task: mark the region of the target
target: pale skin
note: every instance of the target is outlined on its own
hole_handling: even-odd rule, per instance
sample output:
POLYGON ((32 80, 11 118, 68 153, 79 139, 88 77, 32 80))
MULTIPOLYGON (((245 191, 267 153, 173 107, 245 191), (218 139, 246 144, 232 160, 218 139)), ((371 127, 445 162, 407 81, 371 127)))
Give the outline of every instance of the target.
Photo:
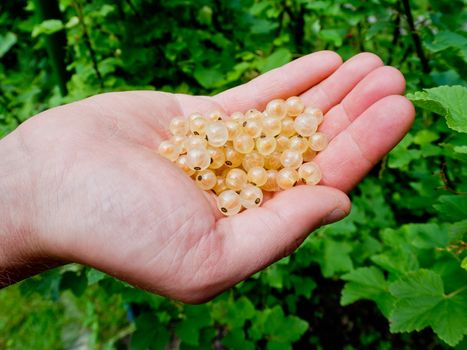
POLYGON ((4 287, 48 268, 71 262, 75 262, 91 266, 146 290, 189 303, 204 302, 277 260, 292 253, 311 232, 322 225, 342 219, 351 211, 347 194, 386 153, 390 151, 408 131, 414 118, 414 106, 402 95, 405 87, 404 78, 397 69, 385 66, 377 56, 369 53, 360 54, 343 63, 336 53, 323 51, 305 56, 242 85, 212 97, 180 95, 146 91, 103 94, 43 112, 24 123, 0 142, 0 287, 4 287), (330 145, 315 159, 324 174, 319 186, 300 186, 269 196, 260 208, 250 209, 232 217, 223 217, 215 207, 213 197, 197 188, 193 181, 173 164, 155 153, 159 143, 169 136, 167 129, 171 118, 192 113, 219 110, 226 114, 253 108, 263 109, 270 99, 300 95, 307 105, 317 106, 326 113, 320 130, 331 137, 330 145))

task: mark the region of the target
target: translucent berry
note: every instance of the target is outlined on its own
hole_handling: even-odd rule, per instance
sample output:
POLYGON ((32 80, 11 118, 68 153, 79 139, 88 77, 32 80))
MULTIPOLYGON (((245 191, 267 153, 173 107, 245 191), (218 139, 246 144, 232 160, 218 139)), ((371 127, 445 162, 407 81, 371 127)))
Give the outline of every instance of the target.
POLYGON ((189 123, 193 120, 200 117, 200 118, 204 118, 204 117, 201 113, 197 112, 190 114, 189 118, 188 116, 188 121, 189 123))
POLYGON ((199 171, 200 170, 204 170, 208 168, 211 162, 211 159, 207 150, 202 148, 192 148, 194 149, 189 149, 187 153, 187 166, 192 169, 195 170, 199 171))
POLYGON ((276 149, 277 151, 281 152, 289 148, 290 144, 290 139, 286 136, 282 134, 276 136, 276 140, 277 144, 276 149))
POLYGON ((265 115, 256 109, 249 109, 245 114, 246 121, 247 120, 256 120, 261 122, 265 115))
POLYGON ((305 107, 303 102, 300 97, 295 96, 291 96, 293 97, 289 97, 286 101, 287 107, 287 112, 289 116, 297 116, 302 113, 305 107))
POLYGON ((206 119, 211 122, 218 121, 222 120, 223 115, 222 114, 220 111, 216 110, 211 112, 206 115, 206 119))
POLYGON ((206 135, 208 144, 215 147, 220 147, 224 145, 227 141, 228 139, 228 131, 224 123, 220 121, 215 121, 206 125, 205 130, 206 135))
POLYGON ((317 132, 309 137, 309 145, 312 150, 316 151, 320 151, 324 150, 327 146, 329 141, 328 142, 328 138, 326 134, 319 132, 317 132))
POLYGON ((161 142, 158 148, 158 151, 160 155, 172 161, 174 161, 178 158, 179 154, 180 154, 181 148, 172 142, 168 140, 166 140, 161 142))
POLYGON ((188 137, 187 137, 185 141, 184 147, 187 152, 189 149, 198 148, 206 148, 207 146, 207 142, 205 138, 204 138, 200 136, 192 135, 188 137))
POLYGON ((272 192, 279 191, 280 189, 277 183, 277 177, 278 171, 276 170, 274 170, 270 169, 272 170, 267 170, 267 180, 265 184, 261 186, 262 189, 266 191, 270 191, 272 192))
POLYGON ((180 154, 186 153, 186 149, 185 146, 187 138, 186 136, 176 135, 175 135, 170 138, 170 141, 180 148, 180 154))
POLYGON ((241 125, 245 120, 246 119, 244 114, 240 112, 233 112, 235 113, 231 114, 230 119, 235 121, 241 125))
POLYGON ((227 187, 235 191, 240 191, 247 182, 247 175, 244 170, 236 168, 237 169, 231 169, 227 174, 225 178, 226 183, 227 187))
POLYGON ((257 186, 262 186, 266 183, 267 179, 267 171, 262 167, 257 166, 249 169, 247 175, 247 181, 257 186))
POLYGON ((289 138, 295 135, 296 133, 294 126, 294 119, 290 118, 291 117, 287 117, 283 119, 282 118, 281 127, 281 135, 283 135, 289 137, 289 138))
POLYGON ((316 185, 321 180, 322 174, 321 176, 321 171, 319 167, 316 163, 311 161, 311 162, 304 163, 299 167, 298 172, 299 176, 306 184, 311 185, 316 185))
POLYGON ((219 194, 217 198, 217 207, 224 215, 229 216, 237 214, 241 209, 241 203, 239 194, 232 190, 226 190, 219 194))
POLYGON ((182 155, 178 157, 176 161, 176 165, 180 168, 189 176, 193 175, 195 172, 195 171, 187 166, 187 155, 182 155))
POLYGON ((235 168, 241 165, 242 164, 243 156, 241 153, 237 152, 234 148, 230 146, 226 146, 224 150, 225 156, 225 165, 230 168, 235 168))
POLYGON ((276 170, 280 168, 282 166, 281 161, 281 153, 279 152, 273 152, 273 153, 269 155, 264 158, 264 168, 268 170, 276 170))
POLYGON ((191 119, 189 124, 190 130, 194 135, 199 135, 204 136, 205 134, 205 130, 206 126, 208 123, 207 119, 203 117, 197 117, 193 119, 191 119))
POLYGON ((240 201, 242 206, 246 208, 252 208, 260 206, 261 203, 263 199, 263 193, 261 189, 256 186, 250 184, 246 184, 242 189, 239 195, 240 197, 240 201))
POLYGON ((276 117, 280 119, 286 118, 287 114, 287 106, 286 102, 282 99, 274 99, 269 102, 266 107, 265 111, 268 116, 272 117, 276 117))
POLYGON ((295 169, 289 168, 283 168, 278 172, 276 180, 279 187, 284 190, 291 188, 296 184, 299 179, 299 177, 298 173, 295 169))
POLYGON ((296 132, 300 135, 306 137, 310 136, 316 132, 318 125, 316 118, 309 114, 301 114, 295 119, 294 123, 294 127, 296 132))
POLYGON ((262 122, 260 120, 254 119, 246 119, 242 124, 242 128, 243 132, 254 138, 260 136, 263 128, 262 126, 262 122))
POLYGON ((309 144, 307 139, 299 135, 295 135, 297 136, 293 136, 290 140, 289 147, 290 149, 299 151, 300 153, 304 153, 308 148, 309 144))
POLYGON ((252 137, 246 134, 243 133, 236 136, 233 141, 233 145, 235 150, 243 154, 249 153, 253 150, 255 145, 254 141, 252 137))
POLYGON ((256 148, 258 152, 259 153, 264 156, 265 156, 269 155, 275 151, 277 144, 277 143, 276 139, 272 136, 265 136, 256 139, 256 148))
POLYGON ((241 126, 237 121, 228 119, 230 120, 228 120, 224 121, 224 125, 226 126, 228 133, 228 140, 231 141, 241 132, 241 126))
POLYGON ((197 172, 195 177, 195 181, 198 186, 199 187, 204 190, 209 190, 213 188, 217 183, 217 177, 215 173, 211 170, 208 169, 197 172))
POLYGON ((182 117, 174 117, 170 122, 169 127, 169 131, 170 131, 172 135, 177 135, 184 136, 188 133, 189 129, 189 124, 187 120, 182 117))
POLYGON ((228 188, 225 182, 225 178, 221 176, 217 176, 217 179, 216 184, 213 188, 213 191, 218 195, 226 190, 228 190, 228 188))
POLYGON ((303 160, 304 162, 308 162, 312 160, 313 160, 316 155, 316 152, 312 150, 308 147, 306 151, 302 154, 303 160))
POLYGON ((263 134, 264 134, 268 136, 274 136, 278 135, 281 131, 282 126, 281 119, 280 119, 276 117, 266 116, 263 120, 263 131, 262 129, 263 134))
POLYGON ((242 162, 242 167, 247 171, 252 168, 255 167, 263 167, 264 165, 264 157, 256 151, 252 151, 252 152, 244 155, 242 162))
POLYGON ((295 169, 299 167, 302 164, 303 160, 301 152, 300 152, 296 150, 289 149, 284 151, 281 155, 280 160, 284 168, 290 168, 295 169))
POLYGON ((319 108, 313 107, 306 107, 304 111, 304 114, 309 114, 315 117, 316 121, 319 126, 322 122, 324 118, 323 113, 319 108))
POLYGON ((224 151, 220 148, 209 147, 207 148, 210 158, 211 158, 211 162, 209 166, 210 169, 218 169, 222 167, 225 163, 225 155, 224 151))

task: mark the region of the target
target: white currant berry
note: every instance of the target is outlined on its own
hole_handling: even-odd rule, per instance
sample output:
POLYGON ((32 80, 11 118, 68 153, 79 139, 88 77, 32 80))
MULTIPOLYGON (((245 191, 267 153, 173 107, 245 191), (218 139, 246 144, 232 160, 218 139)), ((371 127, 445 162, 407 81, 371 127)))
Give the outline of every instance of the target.
POLYGON ((251 184, 246 184, 242 189, 239 195, 240 197, 240 201, 242 206, 246 208, 252 208, 260 206, 261 203, 263 199, 263 193, 261 189, 251 184))
POLYGON ((166 140, 161 142, 158 148, 158 151, 160 155, 172 161, 175 161, 178 157, 180 153, 181 149, 181 148, 172 142, 168 140, 166 140))
POLYGON ((215 121, 206 125, 205 130, 207 141, 209 145, 216 147, 220 147, 222 146, 227 142, 228 138, 228 131, 224 123, 220 121, 215 121))
POLYGON ((298 172, 300 178, 308 185, 316 185, 321 180, 322 176, 321 171, 318 165, 314 162, 310 161, 311 162, 304 163, 299 167, 298 172))
POLYGON ((218 208, 224 215, 229 216, 237 214, 241 209, 241 203, 239 194, 232 190, 227 190, 220 193, 217 198, 216 202, 218 208))
POLYGON ((290 168, 295 169, 299 167, 302 163, 303 161, 302 153, 296 150, 289 149, 284 151, 281 155, 280 159, 281 163, 284 168, 290 168))
POLYGON ((312 150, 316 151, 320 151, 324 150, 327 146, 329 142, 327 135, 321 132, 316 132, 316 133, 310 136, 309 139, 309 145, 312 150))

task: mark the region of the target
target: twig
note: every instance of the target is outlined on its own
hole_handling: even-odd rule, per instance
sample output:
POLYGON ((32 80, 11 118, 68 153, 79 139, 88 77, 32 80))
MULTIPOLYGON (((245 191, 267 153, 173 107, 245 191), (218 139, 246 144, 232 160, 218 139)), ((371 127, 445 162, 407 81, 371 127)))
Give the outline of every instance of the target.
POLYGON ((443 162, 440 167, 440 174, 441 182, 442 180, 444 186, 442 188, 445 190, 455 194, 462 195, 467 195, 467 192, 459 192, 454 189, 454 185, 452 181, 449 178, 446 171, 447 166, 446 162, 443 162))
POLYGON ((423 73, 430 73, 430 68, 429 63, 426 57, 422 47, 421 40, 416 30, 411 10, 409 0, 402 0, 402 2, 409 27, 414 45, 422 66, 423 73))
POLYGON ((82 7, 80 0, 75 0, 73 4, 78 15, 79 20, 81 24, 83 31, 84 40, 90 54, 93 65, 93 68, 99 81, 101 89, 103 89, 104 85, 102 76, 99 70, 97 61, 96 54, 92 46, 91 40, 85 23, 83 14, 82 7))
POLYGON ((400 11, 400 3, 396 3, 396 14, 394 19, 394 23, 393 38, 391 44, 391 46, 393 49, 389 51, 389 56, 387 61, 387 65, 391 64, 393 60, 395 49, 395 48, 398 44, 400 37, 400 18, 401 20, 400 11))

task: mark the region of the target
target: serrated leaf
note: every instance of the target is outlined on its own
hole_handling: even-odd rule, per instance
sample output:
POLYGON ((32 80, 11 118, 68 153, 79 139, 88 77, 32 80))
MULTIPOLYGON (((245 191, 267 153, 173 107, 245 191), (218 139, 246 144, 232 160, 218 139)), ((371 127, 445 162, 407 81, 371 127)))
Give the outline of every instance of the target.
POLYGON ((465 334, 467 334, 467 290, 455 292, 448 295, 444 294, 444 289, 443 282, 440 275, 432 271, 421 269, 415 272, 410 273, 400 280, 391 284, 390 289, 391 294, 397 299, 393 310, 390 317, 390 328, 392 332, 408 332, 416 330, 418 331, 430 326, 439 337, 451 346, 453 346, 460 342, 465 334))
POLYGON ((291 61, 292 56, 289 50, 285 48, 280 48, 275 51, 269 56, 265 58, 258 61, 257 66, 260 72, 264 73, 272 69, 283 65, 291 61))
POLYGON ((351 259, 349 254, 352 250, 351 244, 347 242, 336 241, 331 239, 325 239, 324 244, 323 260, 321 266, 323 275, 326 277, 331 277, 340 272, 347 272, 353 270, 353 263, 351 259))
POLYGON ((448 127, 459 132, 467 132, 467 88, 462 86, 442 86, 425 90, 412 94, 408 94, 407 97, 416 105, 426 110, 445 116, 448 127))
POLYGON ((271 338, 279 342, 288 343, 293 342, 299 340, 302 334, 307 330, 308 326, 307 322, 295 316, 285 316, 281 307, 278 305, 271 309, 269 314, 265 321, 264 326, 265 335, 266 334, 270 335, 271 338))
POLYGON ((106 274, 102 272, 95 269, 88 269, 86 272, 87 282, 89 286, 98 282, 106 277, 106 274))
POLYGON ((377 267, 365 267, 363 268, 359 268, 341 277, 344 280, 349 282, 345 284, 341 297, 341 305, 345 306, 362 299, 368 299, 374 301, 378 306, 384 315, 388 316, 392 307, 393 299, 388 291, 388 285, 382 272, 377 267))
POLYGON ((438 202, 432 206, 446 219, 449 221, 454 221, 461 220, 467 217, 467 195, 443 195, 438 198, 438 202))

